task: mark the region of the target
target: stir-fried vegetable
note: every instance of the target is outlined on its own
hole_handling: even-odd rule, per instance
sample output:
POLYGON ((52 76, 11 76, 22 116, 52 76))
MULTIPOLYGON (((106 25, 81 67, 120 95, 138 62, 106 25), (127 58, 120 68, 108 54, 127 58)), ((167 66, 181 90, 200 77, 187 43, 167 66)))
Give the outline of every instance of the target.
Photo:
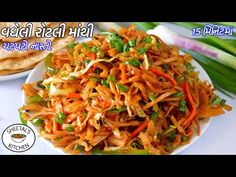
POLYGON ((187 54, 180 54, 177 47, 166 45, 158 36, 146 34, 142 31, 136 30, 135 26, 131 26, 127 29, 123 28, 118 31, 113 30, 94 35, 93 39, 84 43, 72 44, 68 46, 68 51, 60 51, 54 54, 50 54, 46 59, 46 72, 42 81, 24 84, 23 89, 29 101, 19 109, 22 121, 30 121, 40 128, 41 136, 48 139, 57 147, 62 147, 66 153, 78 154, 82 152, 97 154, 169 154, 183 144, 189 143, 195 132, 195 127, 200 133, 199 118, 208 118, 215 115, 223 114, 225 110, 231 111, 231 107, 226 104, 224 100, 217 96, 211 86, 198 78, 198 73, 191 64, 191 56, 187 54), (58 71, 53 72, 53 68, 58 71))

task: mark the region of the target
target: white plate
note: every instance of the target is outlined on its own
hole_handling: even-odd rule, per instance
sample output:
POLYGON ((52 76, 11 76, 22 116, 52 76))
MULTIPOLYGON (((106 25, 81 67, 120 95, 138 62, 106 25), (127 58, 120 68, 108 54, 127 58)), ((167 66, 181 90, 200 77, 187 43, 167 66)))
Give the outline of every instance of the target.
POLYGON ((25 71, 19 73, 7 75, 5 76, 0 76, 0 81, 4 81, 16 79, 24 77, 29 75, 32 70, 33 69, 25 71))
MULTIPOLYGON (((28 77, 26 81, 26 83, 30 83, 35 82, 41 80, 43 80, 43 73, 47 72, 44 66, 44 62, 41 62, 35 67, 28 77)), ((205 119, 200 121, 201 129, 201 134, 200 136, 194 135, 190 143, 186 145, 181 146, 175 150, 172 154, 177 154, 187 148, 195 142, 202 136, 209 126, 211 121, 211 119, 205 119)), ((193 60, 192 63, 192 65, 196 67, 195 70, 198 71, 199 71, 199 77, 201 80, 205 80, 209 82, 210 83, 212 83, 209 77, 205 71, 197 62, 193 60)), ((52 142, 44 138, 40 137, 44 142, 55 149, 56 150, 63 154, 64 154, 63 149, 54 147, 52 142)), ((30 122, 28 122, 28 125, 34 130, 36 134, 38 134, 38 130, 37 126, 35 126, 30 122)), ((22 92, 22 103, 23 105, 26 104, 27 97, 22 92)))

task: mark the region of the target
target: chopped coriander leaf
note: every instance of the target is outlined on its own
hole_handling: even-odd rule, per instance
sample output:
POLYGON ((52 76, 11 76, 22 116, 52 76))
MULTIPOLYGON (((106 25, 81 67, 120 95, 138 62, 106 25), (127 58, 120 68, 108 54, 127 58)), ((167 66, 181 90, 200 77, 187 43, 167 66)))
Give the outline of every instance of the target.
POLYGON ((64 124, 64 120, 59 118, 60 117, 54 117, 55 121, 60 124, 64 124))
POLYGON ((145 48, 139 48, 138 51, 139 56, 140 55, 146 52, 148 50, 145 48))
POLYGON ((160 77, 160 81, 164 82, 165 81, 167 80, 163 77, 160 77))
POLYGON ((94 72, 96 74, 100 74, 103 70, 99 68, 96 68, 94 72))
POLYGON ((106 80, 102 79, 101 82, 102 85, 108 88, 109 88, 109 85, 106 80))
POLYGON ((50 89, 50 85, 49 83, 46 87, 46 90, 49 91, 50 89))
POLYGON ((42 83, 44 82, 42 81, 38 81, 37 87, 38 86, 40 88, 45 89, 45 87, 42 83))
POLYGON ((165 71, 167 71, 169 69, 169 65, 165 63, 162 65, 165 71))
POLYGON ((127 92, 129 88, 126 86, 121 84, 117 84, 118 89, 124 92, 127 92))
POLYGON ((174 141, 176 137, 176 134, 174 130, 170 132, 169 136, 171 141, 174 141))
POLYGON ((176 129, 176 126, 173 125, 169 125, 170 128, 175 129, 176 129))
POLYGON ((151 115, 151 119, 155 122, 154 123, 156 122, 159 115, 159 111, 155 112, 156 111, 152 111, 151 115))
POLYGON ((70 80, 75 80, 78 79, 74 76, 70 76, 70 80))
POLYGON ((58 137, 57 139, 56 137, 56 141, 59 141, 63 139, 62 137, 58 137))
POLYGON ((115 47, 118 51, 122 52, 123 50, 123 45, 122 41, 118 40, 115 42, 115 47))
POLYGON ((161 46, 158 42, 156 45, 157 48, 160 48, 161 46))
POLYGON ((59 118, 64 120, 66 117, 66 115, 64 113, 60 112, 58 114, 59 118))
POLYGON ((115 76, 114 76, 110 74, 107 79, 108 84, 110 82, 116 82, 116 80, 115 76))
POLYGON ((193 67, 191 63, 187 63, 186 66, 186 68, 188 72, 192 72, 195 68, 196 67, 193 67))
POLYGON ((81 47, 83 47, 88 50, 89 50, 89 46, 85 43, 80 44, 83 46, 81 47))
POLYGON ((75 42, 68 44, 67 47, 69 49, 74 49, 74 47, 79 43, 73 43, 75 42))
POLYGON ((217 105, 224 106, 226 102, 227 101, 223 99, 218 96, 217 96, 213 98, 211 102, 211 105, 217 105))
POLYGON ((182 135, 182 141, 184 142, 188 140, 188 137, 184 135, 182 135))
POLYGON ((83 150, 84 148, 84 147, 78 144, 73 148, 76 150, 83 150))
POLYGON ((152 93, 149 97, 150 100, 152 101, 156 98, 156 94, 154 93, 152 93))
POLYGON ((94 53, 98 52, 100 49, 100 47, 94 46, 93 45, 90 49, 91 52, 94 53))
POLYGON ((145 37, 144 40, 145 43, 151 43, 152 42, 152 38, 149 36, 147 37, 145 37))
POLYGON ((166 146, 166 150, 169 152, 173 151, 173 146, 169 145, 171 146, 166 146))
POLYGON ((172 95, 174 97, 179 97, 183 96, 183 92, 180 91, 172 95))
POLYGON ((109 110, 107 111, 110 113, 119 113, 128 109, 127 108, 124 104, 122 107, 118 109, 116 108, 112 108, 109 110))
POLYGON ((38 118, 36 118, 31 121, 34 125, 38 126, 42 126, 43 120, 38 118))
POLYGON ((66 131, 71 132, 73 131, 73 126, 71 124, 67 126, 69 127, 66 128, 66 131))
POLYGON ((131 59, 133 60, 127 61, 124 63, 127 64, 131 65, 135 67, 139 67, 141 63, 140 62, 137 58, 136 58, 131 59))
POLYGON ((129 44, 125 44, 123 48, 123 52, 127 52, 131 49, 130 48, 129 44))
POLYGON ((181 100, 180 103, 180 110, 181 112, 185 112, 186 101, 185 100, 181 100))
POLYGON ((131 41, 130 39, 128 43, 130 47, 132 47, 136 45, 136 41, 133 39, 131 39, 131 41))

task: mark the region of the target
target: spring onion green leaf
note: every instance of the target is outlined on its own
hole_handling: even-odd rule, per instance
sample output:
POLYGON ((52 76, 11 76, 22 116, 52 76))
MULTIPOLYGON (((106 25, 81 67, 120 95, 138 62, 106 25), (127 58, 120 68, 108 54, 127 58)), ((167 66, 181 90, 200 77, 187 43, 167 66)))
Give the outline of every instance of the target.
POLYGON ((112 108, 109 110, 107 111, 110 113, 119 113, 128 109, 127 108, 124 104, 122 107, 117 109, 116 107, 112 108))
POLYGON ((140 55, 146 52, 148 50, 145 48, 139 48, 138 51, 139 56, 140 55))
POLYGON ((188 137, 184 135, 182 135, 182 141, 184 142, 188 140, 188 137))
POLYGON ((165 63, 162 65, 165 71, 167 71, 169 69, 169 65, 165 63))
POLYGON ((156 98, 157 94, 153 93, 149 96, 150 101, 151 100, 152 101, 156 98))
POLYGON ((183 92, 180 91, 172 95, 174 97, 179 97, 183 96, 183 92))
POLYGON ((180 103, 180 110, 181 112, 185 112, 186 102, 185 100, 181 100, 180 103))
POLYGON ((36 96, 28 97, 28 101, 27 102, 28 104, 33 103, 40 103, 44 102, 44 99, 37 94, 36 96))
POLYGON ((136 41, 133 39, 131 39, 131 41, 130 39, 128 43, 130 47, 132 47, 136 46, 136 41))
POLYGON ((124 92, 126 92, 130 89, 128 87, 122 84, 119 84, 118 82, 117 87, 118 89, 124 92))
POLYGON ((133 59, 125 62, 125 64, 127 64, 131 65, 135 67, 139 67, 141 65, 140 61, 136 58, 133 58, 133 59))
POLYGON ((73 127, 71 124, 70 125, 69 124, 67 128, 66 126, 66 131, 71 132, 72 132, 74 128, 73 127))
POLYGON ((40 88, 45 89, 45 87, 42 83, 44 82, 42 81, 38 81, 37 87, 38 86, 40 88))
POLYGON ((151 43, 152 42, 152 38, 149 36, 147 37, 145 37, 143 41, 146 43, 151 43))
POLYGON ((115 76, 114 76, 110 74, 111 75, 108 75, 107 81, 108 83, 111 82, 115 83, 116 81, 116 80, 115 76))
POLYGON ((43 120, 38 118, 34 118, 31 122, 35 125, 38 126, 42 126, 42 125, 44 121, 43 120))
POLYGON ((108 88, 109 88, 109 85, 107 81, 103 79, 102 78, 101 83, 102 85, 108 88))
POLYGON ((64 124, 64 120, 59 118, 60 117, 54 117, 54 119, 57 123, 62 124, 64 124))
POLYGON ((20 110, 18 111, 20 119, 22 124, 27 125, 27 121, 24 119, 26 118, 24 118, 26 113, 20 110))
POLYGON ((64 120, 66 117, 66 115, 64 113, 60 112, 58 114, 59 118, 64 120))

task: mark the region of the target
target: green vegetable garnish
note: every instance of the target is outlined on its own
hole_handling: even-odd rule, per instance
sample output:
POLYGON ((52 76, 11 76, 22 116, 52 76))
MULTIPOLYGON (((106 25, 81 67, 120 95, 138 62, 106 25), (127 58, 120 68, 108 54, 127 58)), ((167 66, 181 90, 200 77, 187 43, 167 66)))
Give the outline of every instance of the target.
POLYGON ((115 108, 111 108, 110 110, 107 111, 110 113, 119 113, 128 109, 127 108, 124 104, 122 107, 118 109, 114 107, 115 108))
POLYGON ((185 112, 186 101, 185 100, 181 100, 180 103, 180 110, 181 112, 185 112))
POLYGON ((46 69, 49 74, 53 75, 57 73, 58 71, 58 69, 54 68, 52 63, 52 59, 53 55, 52 53, 49 53, 44 59, 46 69))
POLYGON ((121 84, 117 84, 118 89, 124 92, 127 92, 129 88, 126 86, 121 84))
POLYGON ((155 124, 159 115, 159 111, 155 112, 156 111, 152 111, 151 115, 151 119, 154 121, 155 124))
POLYGON ((226 102, 227 101, 223 99, 218 96, 217 96, 213 98, 211 102, 211 105, 217 105, 224 106, 226 102))
POLYGON ((78 144, 73 148, 76 150, 83 150, 84 148, 84 147, 78 144))
POLYGON ((124 62, 126 63, 124 64, 128 64, 136 67, 139 67, 141 63, 140 62, 137 58, 133 58, 132 60, 124 62))
POLYGON ((73 130, 73 126, 71 124, 65 129, 69 132, 72 132, 73 130))
POLYGON ((115 76, 114 76, 110 74, 109 76, 108 74, 107 82, 109 83, 110 82, 114 82, 115 84, 116 80, 115 76))
POLYGON ((128 43, 130 47, 132 47, 136 45, 136 41, 133 39, 131 39, 128 43))
POLYGON ((169 65, 165 63, 163 65, 164 70, 167 71, 169 69, 169 65))
POLYGON ((148 50, 145 48, 139 48, 138 51, 139 56, 140 55, 146 52, 148 50))
POLYGON ((109 88, 109 85, 106 80, 102 79, 101 82, 102 85, 108 88, 109 88))
POLYGON ((151 43, 152 42, 152 38, 149 36, 147 37, 145 37, 144 40, 145 43, 151 43))
POLYGON ((174 141, 176 137, 176 134, 174 130, 170 132, 169 136, 171 141, 174 141))
POLYGON ((38 95, 31 97, 29 97, 27 102, 28 104, 33 103, 40 103, 44 102, 44 99, 38 95))
POLYGON ((149 97, 149 98, 152 102, 156 97, 157 95, 154 93, 152 93, 149 97))
POLYGON ((89 46, 85 43, 80 44, 83 46, 81 47, 83 47, 88 50, 89 50, 89 46))
POLYGON ((45 87, 42 83, 44 82, 42 81, 38 81, 37 87, 38 86, 40 88, 45 89, 45 87))
POLYGON ((183 92, 180 91, 172 95, 174 97, 179 97, 183 96, 183 92))
POLYGON ((59 111, 58 115, 60 119, 65 119, 66 117, 66 115, 64 113, 60 112, 59 111))
POLYGON ((182 141, 184 142, 188 140, 188 137, 184 135, 182 135, 182 141))
POLYGON ((79 43, 75 42, 73 42, 67 45, 68 50, 69 49, 74 49, 74 47, 79 43))
POLYGON ((42 126, 42 125, 44 121, 42 119, 36 118, 31 121, 34 125, 38 126, 42 126))
POLYGON ((50 86, 52 85, 49 84, 47 85, 46 86, 46 90, 49 91, 50 90, 50 86))
POLYGON ((193 67, 191 63, 187 63, 186 66, 187 71, 190 72, 194 71, 195 67, 193 67))
POLYGON ((100 49, 100 47, 94 46, 93 45, 90 49, 91 52, 94 53, 98 52, 100 49))
POLYGON ((25 113, 20 110, 17 112, 19 112, 19 116, 22 124, 27 125, 27 122, 24 118, 24 117, 26 113, 25 113))
POLYGON ((90 59, 85 59, 84 64, 85 64, 85 68, 91 61, 90 59))
POLYGON ((130 48, 129 44, 125 44, 123 50, 123 52, 127 52, 131 49, 130 48))
POLYGON ((64 124, 64 120, 59 118, 60 117, 54 117, 55 121, 60 124, 64 124))

